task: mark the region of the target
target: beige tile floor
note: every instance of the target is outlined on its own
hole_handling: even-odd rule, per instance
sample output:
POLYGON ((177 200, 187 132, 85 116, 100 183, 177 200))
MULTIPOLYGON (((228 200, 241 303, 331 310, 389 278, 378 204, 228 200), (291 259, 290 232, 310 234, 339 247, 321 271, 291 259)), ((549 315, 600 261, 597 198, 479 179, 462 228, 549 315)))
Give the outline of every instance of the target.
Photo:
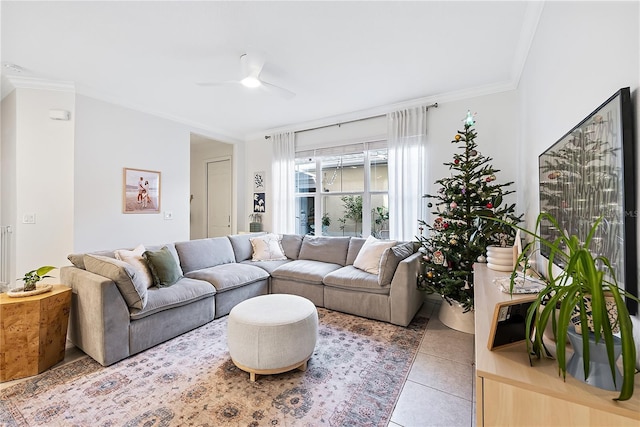
POLYGON ((427 299, 421 310, 423 314, 430 318, 426 332, 407 380, 394 410, 389 427, 412 427, 435 426, 451 427, 460 426, 471 427, 475 426, 475 377, 474 354, 474 335, 467 334, 450 329, 442 324, 438 319, 438 313, 440 302, 427 299))
MULTIPOLYGON (((438 320, 439 301, 427 299, 420 312, 429 318, 426 332, 408 378, 394 410, 389 427, 416 427, 431 426, 454 427, 458 426, 473 427, 475 406, 474 336, 449 329, 438 320)), ((64 361, 59 363, 56 367, 87 356, 73 345, 68 343, 64 361)), ((0 383, 1 390, 26 379, 0 383)))

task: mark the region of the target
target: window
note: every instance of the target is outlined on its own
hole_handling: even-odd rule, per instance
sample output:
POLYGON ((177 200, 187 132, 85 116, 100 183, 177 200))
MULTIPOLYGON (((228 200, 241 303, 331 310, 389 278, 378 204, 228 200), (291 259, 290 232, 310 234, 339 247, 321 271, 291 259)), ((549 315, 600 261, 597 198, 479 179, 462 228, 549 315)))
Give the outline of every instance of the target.
POLYGON ((363 144, 357 144, 296 153, 296 233, 301 234, 309 234, 335 236, 353 236, 364 237, 371 235, 380 238, 388 238, 388 177, 387 166, 388 160, 386 140, 363 144))

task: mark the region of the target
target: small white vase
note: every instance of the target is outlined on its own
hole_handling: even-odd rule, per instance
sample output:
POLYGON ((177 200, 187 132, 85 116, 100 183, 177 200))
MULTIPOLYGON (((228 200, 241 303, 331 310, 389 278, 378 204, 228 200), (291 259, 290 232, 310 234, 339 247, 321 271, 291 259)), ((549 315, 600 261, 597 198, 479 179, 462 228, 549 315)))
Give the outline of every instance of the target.
POLYGON ((475 334, 475 320, 474 311, 463 312, 464 310, 462 306, 455 302, 451 305, 446 301, 443 300, 438 315, 440 321, 446 326, 452 329, 470 334, 475 334))
POLYGON ((514 254, 514 248, 511 246, 506 247, 494 246, 487 246, 487 268, 498 271, 512 271, 515 265, 514 254))

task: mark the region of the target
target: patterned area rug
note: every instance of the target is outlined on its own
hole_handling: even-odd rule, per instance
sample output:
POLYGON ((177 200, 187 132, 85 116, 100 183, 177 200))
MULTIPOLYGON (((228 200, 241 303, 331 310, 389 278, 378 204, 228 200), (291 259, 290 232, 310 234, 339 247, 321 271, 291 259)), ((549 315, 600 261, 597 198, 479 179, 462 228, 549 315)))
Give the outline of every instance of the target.
POLYGON ((319 335, 317 345, 306 372, 298 371, 269 376, 259 376, 255 383, 250 383, 248 374, 236 368, 231 361, 226 346, 227 316, 106 368, 86 357, 0 391, 0 425, 5 426, 267 426, 384 426, 388 423, 425 331, 427 319, 419 316, 406 328, 319 308, 319 335))

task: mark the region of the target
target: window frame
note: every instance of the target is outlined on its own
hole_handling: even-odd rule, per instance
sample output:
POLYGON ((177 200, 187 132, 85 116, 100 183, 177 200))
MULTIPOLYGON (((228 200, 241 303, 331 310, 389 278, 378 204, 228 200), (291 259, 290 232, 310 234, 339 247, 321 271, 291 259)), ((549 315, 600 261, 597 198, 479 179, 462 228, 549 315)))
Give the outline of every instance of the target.
POLYGON ((371 190, 371 156, 373 151, 388 150, 387 139, 325 148, 296 152, 295 159, 313 159, 315 164, 316 187, 314 192, 295 192, 296 207, 299 198, 314 197, 314 214, 313 233, 317 236, 322 236, 322 218, 324 211, 324 196, 361 196, 362 200, 362 214, 361 237, 366 238, 372 234, 372 211, 371 200, 373 195, 386 195, 388 201, 389 187, 385 190, 371 190), (322 191, 322 163, 324 158, 357 153, 363 153, 363 191, 332 191, 328 193, 322 191))

